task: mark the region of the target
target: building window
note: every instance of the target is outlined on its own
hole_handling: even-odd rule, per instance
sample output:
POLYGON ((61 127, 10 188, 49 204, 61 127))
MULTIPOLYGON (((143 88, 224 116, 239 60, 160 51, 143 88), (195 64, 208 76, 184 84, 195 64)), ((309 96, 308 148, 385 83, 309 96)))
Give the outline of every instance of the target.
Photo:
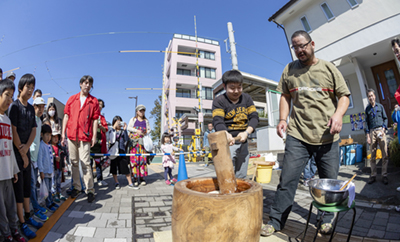
POLYGON ((347 0, 350 6, 353 8, 357 6, 358 6, 358 4, 357 0, 347 0))
POLYGON ((207 78, 216 79, 216 70, 211 68, 204 67, 200 67, 200 77, 207 78))
POLYGON ((199 54, 200 58, 206 59, 215 60, 215 54, 211 52, 203 51, 199 51, 199 54))
POLYGON ((180 75, 184 75, 191 76, 191 70, 181 69, 178 68, 177 70, 177 74, 180 75))
POLYGON ((212 110, 210 109, 204 109, 204 113, 207 114, 212 114, 212 110))
POLYGON ((208 87, 202 87, 202 99, 209 100, 213 100, 213 92, 212 88, 208 87))
POLYGON ((306 16, 303 16, 301 19, 302 24, 304 29, 306 32, 310 32, 311 30, 311 28, 307 19, 306 16))
POLYGON ((177 109, 175 117, 178 119, 181 118, 184 114, 188 114, 192 112, 188 111, 185 110, 179 111, 178 111, 177 109))
POLYGON ((327 4, 328 3, 325 3, 321 4, 321 7, 323 11, 324 12, 326 17, 327 17, 328 21, 334 18, 335 17, 327 4))
POLYGON ((191 97, 191 91, 188 89, 177 89, 176 92, 176 97, 189 98, 191 97))

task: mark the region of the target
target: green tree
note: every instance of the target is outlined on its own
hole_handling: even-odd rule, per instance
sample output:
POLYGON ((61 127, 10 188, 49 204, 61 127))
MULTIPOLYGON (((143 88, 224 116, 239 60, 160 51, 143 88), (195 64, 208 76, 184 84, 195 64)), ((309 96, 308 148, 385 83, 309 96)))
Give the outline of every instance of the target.
POLYGON ((161 118, 162 112, 161 114, 162 108, 161 106, 162 102, 162 97, 160 94, 157 99, 154 102, 155 107, 151 110, 150 114, 151 114, 150 118, 154 118, 155 120, 154 126, 151 131, 151 136, 153 141, 157 140, 160 138, 161 132, 161 118))

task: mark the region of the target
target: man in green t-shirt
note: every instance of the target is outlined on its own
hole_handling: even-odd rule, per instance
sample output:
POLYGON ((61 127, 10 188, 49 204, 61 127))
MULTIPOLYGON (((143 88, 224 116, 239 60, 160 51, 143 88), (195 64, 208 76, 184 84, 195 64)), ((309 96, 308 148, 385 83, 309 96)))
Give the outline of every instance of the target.
MULTIPOLYGON (((342 128, 342 119, 349 105, 349 91, 343 77, 337 68, 329 62, 316 58, 314 54, 315 43, 306 31, 297 31, 291 36, 292 46, 298 60, 288 63, 283 72, 277 90, 282 92, 279 110, 280 119, 276 131, 281 138, 287 130, 286 145, 282 171, 274 202, 271 207, 270 220, 267 225, 262 227, 261 235, 268 236, 275 232, 283 229, 291 209, 301 173, 310 158, 314 157, 317 165, 320 178, 327 178, 336 179, 339 167, 339 134, 342 128), (291 103, 293 104, 289 124, 287 120, 291 103)), ((328 213, 324 215, 321 233, 331 234, 332 228, 333 213, 328 213)))

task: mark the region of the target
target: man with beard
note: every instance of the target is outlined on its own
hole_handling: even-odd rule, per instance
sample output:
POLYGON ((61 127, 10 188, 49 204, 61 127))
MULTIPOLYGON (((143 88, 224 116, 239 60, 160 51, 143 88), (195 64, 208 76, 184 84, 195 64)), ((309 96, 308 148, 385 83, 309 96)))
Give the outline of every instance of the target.
MULTIPOLYGON (((278 135, 282 138, 287 129, 285 152, 280 180, 271 209, 269 223, 262 227, 261 235, 268 236, 275 232, 283 229, 291 209, 301 173, 310 158, 314 156, 319 173, 319 178, 326 178, 337 179, 339 164, 339 134, 342 128, 342 119, 349 105, 349 91, 343 77, 337 68, 329 62, 316 58, 314 54, 315 43, 307 32, 301 30, 294 33, 291 38, 293 49, 298 59, 288 64, 283 71, 277 90, 282 93, 279 110, 280 119, 277 128, 278 135), (291 102, 293 104, 289 125, 287 122, 291 102)), ((333 213, 326 213, 321 228, 321 233, 330 234, 332 230, 333 213)))

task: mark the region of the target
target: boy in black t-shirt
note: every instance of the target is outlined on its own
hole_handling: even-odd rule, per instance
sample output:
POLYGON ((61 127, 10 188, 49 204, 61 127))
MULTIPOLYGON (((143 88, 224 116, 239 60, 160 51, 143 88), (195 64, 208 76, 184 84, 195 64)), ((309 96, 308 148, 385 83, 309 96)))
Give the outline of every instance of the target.
POLYGON ((31 175, 30 147, 33 142, 36 135, 36 129, 37 125, 35 119, 35 112, 33 106, 28 103, 28 101, 31 97, 35 87, 35 77, 31 74, 26 74, 21 77, 18 86, 18 99, 12 103, 9 109, 9 117, 11 121, 13 134, 14 153, 20 170, 18 174, 18 181, 14 185, 14 189, 17 205, 17 213, 21 226, 22 232, 30 239, 36 237, 36 234, 28 228, 27 223, 37 228, 41 228, 43 224, 35 221, 30 215, 30 207, 31 175))
POLYGON ((212 107, 213 125, 216 131, 226 130, 228 133, 228 140, 230 147, 230 151, 235 171, 235 176, 238 178, 246 178, 249 158, 247 137, 255 130, 259 120, 257 112, 252 99, 248 94, 242 92, 243 77, 239 71, 235 70, 231 70, 224 73, 222 77, 223 85, 226 92, 214 99, 212 107), (240 141, 235 143, 234 137, 240 137, 240 141))

